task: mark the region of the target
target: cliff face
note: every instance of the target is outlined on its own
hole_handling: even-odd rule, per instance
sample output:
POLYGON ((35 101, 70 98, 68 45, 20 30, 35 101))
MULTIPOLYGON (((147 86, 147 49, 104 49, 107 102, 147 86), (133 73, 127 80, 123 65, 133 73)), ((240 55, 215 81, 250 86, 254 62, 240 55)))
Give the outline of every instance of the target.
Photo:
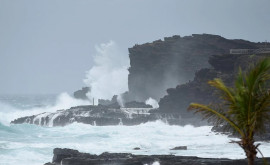
POLYGON ((200 71, 196 72, 194 80, 190 82, 185 84, 179 85, 175 88, 171 88, 167 90, 167 95, 162 98, 159 103, 160 106, 159 109, 161 112, 174 113, 180 113, 184 117, 190 118, 199 117, 199 116, 193 114, 193 112, 188 112, 187 108, 191 102, 195 102, 205 104, 213 103, 219 101, 214 88, 209 86, 207 82, 215 78, 221 78, 224 82, 226 84, 233 87, 236 74, 238 73, 239 67, 241 67, 243 71, 247 71, 251 63, 255 63, 260 60, 266 57, 270 56, 269 54, 245 55, 234 55, 228 54, 226 55, 214 55, 209 58, 209 62, 213 68, 209 69, 201 69, 200 71))
POLYGON ((217 35, 201 34, 203 35, 195 35, 184 37, 176 36, 164 38, 164 41, 160 40, 155 41, 152 43, 148 43, 140 45, 136 45, 129 49, 130 64, 128 81, 129 91, 129 100, 144 101, 150 97, 158 100, 166 94, 166 89, 174 87, 179 84, 183 84, 193 79, 195 72, 202 68, 207 68, 210 66, 208 60, 211 55, 228 54, 230 49, 239 48, 248 48, 250 49, 257 48, 256 44, 248 41, 240 40, 229 40, 217 35))

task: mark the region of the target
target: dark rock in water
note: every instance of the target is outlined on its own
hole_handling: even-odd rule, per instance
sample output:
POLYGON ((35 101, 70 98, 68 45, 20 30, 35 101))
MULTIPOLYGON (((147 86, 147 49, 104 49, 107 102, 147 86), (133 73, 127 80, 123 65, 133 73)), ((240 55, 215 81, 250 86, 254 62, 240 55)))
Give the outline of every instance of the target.
POLYGON ((16 119, 11 122, 13 124, 21 124, 23 123, 34 124, 42 126, 64 126, 75 122, 93 125, 99 126, 116 125, 136 125, 157 120, 161 120, 169 124, 178 125, 186 125, 192 123, 195 125, 201 125, 200 122, 193 121, 189 119, 181 118, 179 113, 172 114, 160 113, 156 110, 151 111, 153 108, 122 108, 118 105, 111 105, 107 106, 99 105, 97 106, 89 105, 73 107, 69 109, 65 110, 59 110, 55 112, 51 113, 47 113, 47 112, 35 115, 23 117, 16 119))
POLYGON ((140 148, 139 147, 135 147, 135 148, 132 149, 134 150, 140 150, 140 148))
POLYGON ((175 147, 169 150, 187 150, 187 146, 177 146, 179 147, 175 147))
POLYGON ((14 124, 19 124, 26 123, 39 125, 44 126, 64 126, 71 123, 75 122, 88 124, 101 126, 108 125, 137 125, 143 123, 160 119, 158 115, 147 113, 151 108, 137 108, 121 109, 118 105, 116 109, 114 106, 107 106, 99 105, 97 106, 87 105, 85 106, 81 106, 73 107, 69 109, 65 110, 59 110, 54 113, 42 113, 37 115, 22 117, 14 120, 14 121, 10 122, 14 124))
POLYGON ((69 149, 65 149, 55 148, 53 152, 54 155, 53 160, 52 162, 56 163, 60 163, 63 159, 71 157, 77 157, 80 153, 76 150, 69 149))
POLYGON ((151 105, 147 104, 146 104, 143 102, 132 101, 130 102, 125 103, 125 108, 153 108, 151 105))
MULTIPOLYGON (((243 159, 237 160, 223 159, 207 158, 203 158, 188 156, 161 155, 135 155, 127 153, 108 153, 106 152, 100 155, 93 155, 85 153, 81 153, 76 150, 62 149, 56 148, 54 150, 54 156, 60 159, 53 159, 52 163, 47 163, 44 165, 102 165, 138 165, 152 164, 157 161, 161 165, 195 165, 193 164, 200 165, 218 165, 216 164, 225 165, 246 165, 248 161, 243 159)), ((256 159, 255 164, 259 165, 263 165, 262 159, 256 159)), ((269 161, 270 161, 270 158, 265 158, 269 161)))
POLYGON ((88 87, 83 87, 81 90, 75 91, 73 95, 74 95, 74 97, 78 99, 87 100, 88 98, 86 94, 89 92, 90 92, 91 89, 88 87))

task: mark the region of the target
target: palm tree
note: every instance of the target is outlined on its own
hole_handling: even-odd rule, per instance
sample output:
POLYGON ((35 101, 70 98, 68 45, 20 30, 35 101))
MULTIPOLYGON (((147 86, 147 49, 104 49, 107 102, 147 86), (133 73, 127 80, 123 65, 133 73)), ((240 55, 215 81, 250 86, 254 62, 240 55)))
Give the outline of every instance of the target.
POLYGON ((204 117, 204 119, 209 119, 213 121, 218 125, 225 124, 240 136, 240 141, 235 141, 244 151, 248 160, 248 165, 253 165, 258 150, 262 154, 258 148, 259 144, 255 144, 254 135, 265 132, 265 123, 269 122, 270 118, 270 90, 267 89, 266 83, 270 78, 270 59, 264 59, 254 66, 246 73, 242 73, 241 68, 240 68, 235 82, 235 86, 232 88, 225 85, 222 80, 217 78, 213 80, 208 82, 212 86, 216 88, 219 93, 220 91, 220 97, 222 101, 220 104, 211 105, 204 105, 196 103, 191 103, 188 109, 191 110, 195 110, 195 113, 201 113, 204 117))

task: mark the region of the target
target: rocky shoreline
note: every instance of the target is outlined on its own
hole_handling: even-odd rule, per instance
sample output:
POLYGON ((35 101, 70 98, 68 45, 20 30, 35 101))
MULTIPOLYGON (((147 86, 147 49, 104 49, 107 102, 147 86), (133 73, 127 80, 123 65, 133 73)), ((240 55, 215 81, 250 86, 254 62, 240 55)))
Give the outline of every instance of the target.
MULTIPOLYGON (((54 154, 53 158, 51 163, 47 163, 43 165, 184 165, 241 165, 247 165, 247 160, 243 159, 233 160, 229 159, 207 158, 202 158, 190 156, 185 156, 163 155, 135 155, 128 153, 111 153, 105 152, 99 155, 94 155, 86 153, 82 153, 76 150, 68 149, 55 148, 53 152, 54 154)), ((264 160, 258 158, 255 162, 256 165, 262 165, 264 160)), ((270 158, 265 159, 269 162, 270 158)))
MULTIPOLYGON (((195 102, 203 104, 215 103, 220 102, 213 88, 206 83, 215 78, 220 78, 224 81, 226 85, 233 86, 234 78, 240 66, 244 72, 249 69, 250 64, 270 56, 270 53, 242 54, 230 54, 230 49, 258 49, 262 47, 263 43, 257 43, 241 40, 231 40, 215 35, 205 34, 195 35, 183 37, 177 36, 163 38, 164 41, 160 40, 140 45, 136 45, 129 49, 130 64, 128 80, 129 90, 121 95, 125 105, 121 108, 118 103, 116 94, 111 100, 104 100, 101 98, 97 98, 100 105, 94 106, 81 106, 75 107, 65 110, 59 110, 54 113, 44 113, 15 119, 12 123, 17 124, 25 123, 34 124, 45 126, 64 126, 71 123, 76 122, 95 125, 135 125, 157 120, 161 119, 171 124, 183 125, 190 124, 195 126, 210 125, 206 122, 202 122, 200 116, 186 110, 191 102, 195 102), (149 97, 156 99, 159 105, 159 109, 151 110, 151 106, 144 103, 149 97), (164 83, 171 80, 176 78, 176 82, 167 87, 164 83), (173 66, 173 70, 168 66, 173 66), (182 82, 183 78, 187 81, 182 82)), ((87 99, 86 94, 92 90, 88 87, 85 87, 75 92, 73 97, 81 99, 87 99)))
POLYGON ((37 115, 27 116, 16 119, 11 122, 13 124, 21 124, 25 123, 51 127, 56 126, 65 126, 74 122, 88 124, 96 126, 120 125, 124 125, 128 126, 137 125, 158 120, 162 120, 167 123, 173 125, 184 125, 191 124, 196 126, 207 125, 207 123, 200 120, 196 120, 192 118, 182 118, 180 113, 160 113, 159 111, 152 108, 120 108, 120 106, 116 107, 100 105, 95 106, 91 105, 72 107, 69 109, 55 111, 57 112, 49 113, 45 112, 37 115))

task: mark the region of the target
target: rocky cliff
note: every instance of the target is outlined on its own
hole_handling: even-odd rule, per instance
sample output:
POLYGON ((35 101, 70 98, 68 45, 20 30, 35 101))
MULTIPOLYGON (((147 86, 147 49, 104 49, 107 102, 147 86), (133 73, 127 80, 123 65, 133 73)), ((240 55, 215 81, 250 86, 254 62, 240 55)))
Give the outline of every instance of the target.
POLYGON ((241 67, 243 71, 247 71, 251 64, 256 62, 263 58, 270 56, 270 54, 260 54, 254 55, 256 54, 251 55, 247 54, 227 54, 223 55, 214 55, 209 58, 209 64, 213 67, 209 68, 205 68, 200 70, 196 72, 193 81, 180 85, 175 88, 171 88, 167 89, 167 95, 160 99, 159 106, 160 104, 159 111, 170 113, 170 112, 177 113, 175 112, 181 113, 183 117, 194 117, 193 113, 186 110, 189 104, 192 102, 207 104, 219 101, 217 96, 213 88, 209 86, 207 82, 215 78, 221 78, 228 86, 233 86, 236 74, 238 73, 239 67, 241 67))
MULTIPOLYGON (((243 71, 247 71, 250 67, 250 65, 254 64, 263 58, 270 57, 270 54, 238 54, 240 55, 232 54, 228 54, 226 55, 214 55, 209 58, 209 62, 213 68, 207 68, 199 70, 195 75, 194 80, 184 84, 179 85, 175 88, 171 88, 167 90, 167 95, 160 99, 159 106, 159 113, 179 113, 181 117, 189 121, 192 125, 193 122, 198 123, 202 117, 192 112, 187 111, 187 108, 191 102, 194 102, 204 104, 216 103, 220 101, 218 96, 214 88, 208 85, 207 81, 217 78, 221 78, 227 86, 234 86, 235 77, 239 70, 239 66, 243 71)), ((262 135, 254 137, 259 140, 270 140, 270 124, 266 122, 266 132, 262 135)), ((224 129, 218 126, 219 127, 214 127, 213 131, 223 131, 224 129)))
POLYGON ((230 40, 217 35, 203 34, 199 35, 194 33, 192 36, 180 37, 181 36, 166 37, 162 40, 158 40, 153 42, 135 46, 129 49, 130 64, 128 81, 129 91, 129 100, 144 101, 150 97, 158 100, 166 94, 166 89, 174 87, 177 85, 185 83, 194 78, 194 73, 200 69, 210 67, 208 61, 209 57, 213 55, 228 54, 230 49, 239 48, 246 48, 253 49, 258 47, 258 44, 242 40, 230 40))

